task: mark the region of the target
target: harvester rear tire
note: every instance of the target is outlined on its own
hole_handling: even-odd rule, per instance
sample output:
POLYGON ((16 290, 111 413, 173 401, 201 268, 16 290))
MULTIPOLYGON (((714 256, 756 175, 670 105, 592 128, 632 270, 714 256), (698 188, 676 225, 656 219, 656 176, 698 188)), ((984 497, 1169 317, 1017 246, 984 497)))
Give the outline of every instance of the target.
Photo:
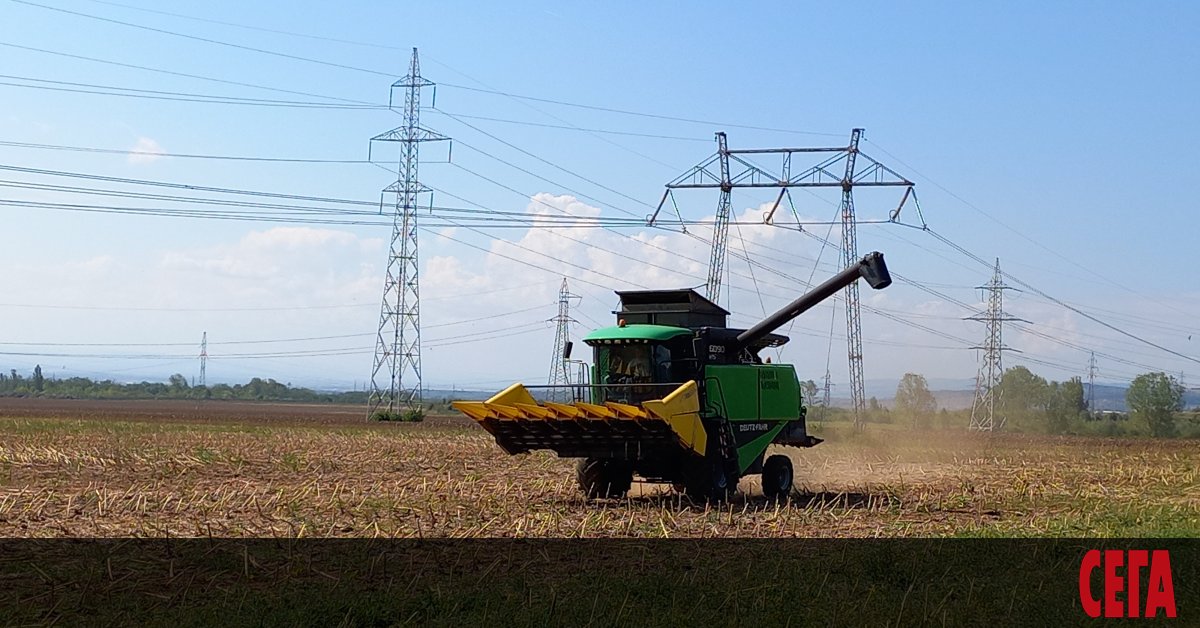
POLYGON ((763 494, 770 500, 783 500, 789 496, 793 488, 793 466, 789 457, 782 455, 772 455, 766 461, 763 466, 761 477, 763 494))
POLYGON ((577 468, 577 479, 580 487, 587 499, 606 498, 620 498, 625 496, 631 488, 633 472, 629 465, 617 460, 594 458, 587 458, 579 462, 577 468))

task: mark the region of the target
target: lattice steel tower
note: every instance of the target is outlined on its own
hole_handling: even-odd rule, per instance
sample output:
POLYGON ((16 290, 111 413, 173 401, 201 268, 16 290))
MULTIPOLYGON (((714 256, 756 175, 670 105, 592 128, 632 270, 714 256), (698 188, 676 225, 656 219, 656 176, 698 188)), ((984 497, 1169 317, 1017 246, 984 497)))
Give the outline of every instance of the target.
POLYGON ((977 288, 988 291, 988 307, 984 314, 973 316, 966 319, 983 322, 985 326, 985 340, 983 346, 971 347, 984 351, 977 378, 976 387, 969 426, 970 430, 989 432, 1003 427, 1005 421, 1003 416, 997 423, 995 416, 995 406, 999 394, 998 387, 1003 373, 1002 360, 1002 352, 1013 350, 1003 345, 1002 334, 1003 322, 1023 320, 1005 315, 1003 308, 1003 292, 1012 288, 1004 285, 998 257, 990 283, 977 288))
POLYGON ((728 231, 731 208, 731 199, 732 183, 730 179, 729 158, 726 134, 720 131, 716 135, 718 146, 718 157, 720 176, 720 194, 714 223, 706 297, 715 304, 719 302, 724 265, 727 254, 728 231))
POLYGON ((831 401, 831 378, 830 371, 827 369, 824 376, 822 390, 822 403, 820 416, 820 420, 823 421, 828 413, 831 401))
POLYGON ((1096 365, 1095 354, 1093 350, 1090 354, 1088 372, 1089 382, 1089 386, 1087 402, 1087 408, 1089 413, 1093 413, 1096 411, 1095 404, 1095 383, 1096 365))
POLYGON ((550 320, 556 323, 556 334, 549 375, 548 384, 555 387, 550 389, 550 399, 557 401, 569 402, 571 398, 571 393, 569 389, 571 382, 568 359, 566 350, 567 344, 570 340, 570 323, 575 322, 570 316, 570 310, 571 300, 581 298, 569 292, 567 279, 564 278, 561 285, 558 302, 558 313, 556 317, 550 320))
POLYGON ((199 357, 200 361, 199 378, 199 385, 202 387, 206 386, 206 375, 207 351, 207 332, 205 331, 202 335, 201 351, 199 357))
POLYGON ((421 76, 417 50, 413 48, 408 74, 391 85, 389 106, 393 106, 393 95, 397 87, 404 89, 403 125, 370 139, 372 147, 376 141, 400 143, 400 152, 396 181, 383 190, 384 195, 394 195, 393 231, 384 286, 368 404, 368 417, 380 411, 397 412, 401 406, 409 407, 420 406, 422 399, 417 212, 419 195, 429 192, 418 180, 419 147, 422 142, 448 139, 420 126, 421 89, 435 85, 421 76))
MULTIPOLYGON (((861 336, 860 309, 858 281, 849 284, 845 289, 848 349, 848 361, 855 429, 860 429, 865 425, 865 388, 863 370, 863 356, 861 336)), ((856 222, 853 198, 853 182, 859 143, 863 129, 857 128, 852 131, 845 164, 845 175, 842 180, 842 195, 841 208, 843 267, 847 268, 858 262, 856 231, 856 222)))

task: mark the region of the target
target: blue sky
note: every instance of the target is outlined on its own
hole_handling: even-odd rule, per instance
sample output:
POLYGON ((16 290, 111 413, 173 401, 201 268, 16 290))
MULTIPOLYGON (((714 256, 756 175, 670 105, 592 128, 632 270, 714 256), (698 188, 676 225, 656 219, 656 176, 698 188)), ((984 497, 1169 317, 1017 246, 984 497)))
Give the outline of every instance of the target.
MULTIPOLYGON (((1200 292, 1185 274, 1198 227, 1188 176, 1200 162, 1200 130, 1195 117, 1198 10, 1192 3, 870 3, 847 6, 789 3, 667 5, 655 3, 252 3, 156 4, 127 0, 130 5, 231 24, 183 19, 99 1, 40 3, 112 20, 380 72, 391 76, 283 58, 6 1, 0 4, 1 43, 167 70, 176 76, 0 45, 3 75, 166 91, 287 100, 385 102, 390 82, 405 72, 410 47, 420 47, 423 75, 438 83, 436 108, 447 113, 607 131, 592 133, 423 113, 423 124, 455 139, 451 165, 443 147, 425 146, 422 179, 440 190, 434 202, 522 212, 545 211, 545 202, 582 215, 641 216, 653 210, 666 182, 714 152, 713 132, 724 129, 732 147, 841 145, 855 125, 867 129, 863 151, 913 180, 929 227, 1041 289, 1125 330, 1185 355, 1198 356, 1200 292), (699 124, 609 113, 462 89, 475 87, 593 106, 719 122, 699 124), (312 94, 305 97, 176 75, 189 74, 312 94), (232 24, 312 35, 320 39, 245 29, 232 24), (461 120, 522 149, 524 154, 463 124, 461 120), (501 181, 518 194, 471 174, 501 181)), ((210 346, 209 380, 235 381, 258 375, 316 386, 361 386, 368 375, 389 229, 376 226, 311 226, 67 212, 0 206, 0 263, 10 269, 0 303, 3 343, 3 362, 6 368, 158 378, 196 371, 195 347, 55 347, 49 343, 196 343, 204 330, 213 342, 366 335, 284 343, 210 346), (316 350, 347 355, 262 357, 260 353, 316 350)), ((564 274, 581 297, 576 335, 610 319, 618 281, 672 287, 703 284, 705 247, 676 233, 622 228, 629 237, 660 237, 656 249, 606 231, 499 230, 441 232, 492 254, 438 236, 437 229, 421 235, 426 385, 493 386, 545 378, 550 352, 554 294, 564 274), (527 249, 567 259, 598 272, 555 264, 527 249)), ((364 160, 369 138, 400 123, 386 110, 295 109, 139 99, 1 86, 0 141, 194 154, 364 160)), ((390 174, 369 164, 272 163, 51 151, 0 145, 0 165, 371 201, 390 174)), ((801 292, 820 245, 776 227, 746 227, 747 250, 778 274, 731 257, 729 307, 747 324, 801 292)), ((1145 345, 1029 293, 1009 293, 1008 309, 1042 333, 1117 359, 1099 358, 1102 382, 1126 380, 1147 368, 1190 372, 1197 364, 1145 345)), ((868 312, 863 315, 867 379, 890 379, 912 370, 934 378, 973 378, 976 355, 964 346, 868 312)), ((892 226, 862 225, 858 249, 884 251, 893 270, 960 300, 976 304, 988 271, 921 232, 892 226)), ((863 296, 872 306, 977 343, 983 333, 963 308, 905 284, 863 296)), ((814 380, 824 374, 830 324, 845 333, 836 302, 799 321, 783 356, 814 380)), ((1010 329, 1006 342, 1043 363, 1031 367, 1053 380, 1084 373, 1087 352, 1010 329)), ((0 186, 3 199, 152 206, 144 202, 0 186)), ((795 195, 801 216, 828 221, 836 210, 837 194, 795 195)), ((858 195, 860 218, 882 218, 900 196, 893 190, 858 195)), ((717 195, 696 191, 679 197, 688 219, 712 217, 717 195)), ((136 188, 2 170, 3 181, 136 188)), ((734 210, 750 219, 773 194, 735 193, 734 210)), ((831 367, 834 382, 845 382, 844 341, 835 336, 831 367)), ((825 249, 815 279, 830 274, 835 253, 825 249)))

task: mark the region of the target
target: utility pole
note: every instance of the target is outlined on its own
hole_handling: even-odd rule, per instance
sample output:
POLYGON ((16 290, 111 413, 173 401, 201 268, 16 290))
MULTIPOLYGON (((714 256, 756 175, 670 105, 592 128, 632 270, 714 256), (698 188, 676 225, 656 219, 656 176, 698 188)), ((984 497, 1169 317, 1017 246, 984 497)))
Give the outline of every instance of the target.
MULTIPOLYGON (((914 184, 888 167, 864 154, 858 147, 864 130, 856 127, 851 133, 849 145, 838 147, 742 149, 729 149, 723 132, 717 134, 718 152, 667 184, 662 199, 647 224, 654 225, 666 201, 670 198, 682 225, 683 221, 674 198, 675 191, 682 189, 720 189, 720 196, 714 228, 708 287, 710 301, 719 295, 720 272, 725 260, 729 217, 731 205, 730 192, 736 188, 779 188, 776 201, 764 218, 764 224, 775 224, 774 216, 785 195, 791 203, 790 188, 838 188, 842 190, 841 212, 843 261, 846 267, 857 263, 856 222, 852 191, 856 187, 905 187, 905 192, 898 206, 890 214, 890 221, 896 221, 909 198, 916 204, 914 184), (822 157, 822 161, 796 174, 792 174, 793 156, 814 154, 822 157), (778 172, 770 172, 750 161, 764 156, 780 156, 783 162, 778 172)), ((847 349, 855 427, 863 427, 865 416, 865 399, 859 298, 856 281, 846 288, 848 342, 847 349)))
POLYGON ((564 276, 559 293, 557 316, 550 320, 556 323, 556 336, 551 361, 548 383, 552 387, 549 392, 549 396, 553 401, 571 402, 570 377, 567 347, 570 340, 570 323, 575 322, 570 316, 570 307, 571 299, 581 298, 569 292, 567 280, 564 276))
POLYGON ((207 352, 207 332, 205 331, 202 335, 201 351, 199 357, 200 362, 199 377, 199 385, 202 387, 206 386, 206 374, 207 352))
POLYGON ((385 279, 368 403, 368 418, 379 412, 397 413, 401 407, 419 407, 422 401, 418 237, 417 222, 418 196, 431 191, 418 180, 419 147, 422 142, 446 140, 443 136, 420 126, 421 89, 435 85, 421 76, 417 50, 413 47, 408 74, 390 86, 389 106, 393 107, 392 95, 396 88, 404 88, 403 125, 370 139, 372 147, 376 141, 400 143, 400 153, 396 181, 385 188, 382 193, 394 195, 392 236, 385 279))
POLYGON ((1093 350, 1090 354, 1088 371, 1089 383, 1089 389, 1087 403, 1088 413, 1096 413, 1095 400, 1095 385, 1096 363, 1095 354, 1093 350))
POLYGON ((1003 291, 1011 288, 1004 285, 998 257, 990 283, 977 288, 988 291, 988 306, 985 314, 965 318, 985 323, 985 339, 983 345, 971 348, 984 350, 983 357, 977 377, 975 392, 969 427, 970 430, 990 432, 1003 427, 1005 419, 1002 415, 997 423, 995 416, 995 405, 1000 392, 998 388, 1003 373, 1002 352, 1014 350, 1003 345, 1002 336, 1003 321, 1017 321, 1028 322, 1021 319, 1006 316, 1003 309, 1003 291))

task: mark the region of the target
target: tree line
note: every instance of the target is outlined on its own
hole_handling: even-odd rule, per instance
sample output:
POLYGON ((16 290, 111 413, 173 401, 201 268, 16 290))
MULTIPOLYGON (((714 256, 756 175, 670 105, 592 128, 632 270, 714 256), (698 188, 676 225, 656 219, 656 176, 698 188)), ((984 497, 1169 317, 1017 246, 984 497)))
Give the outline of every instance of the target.
MULTIPOLYGON (((1106 436, 1145 435, 1162 438, 1179 437, 1200 438, 1200 411, 1184 412, 1184 388, 1173 376, 1160 372, 1141 374, 1133 380, 1126 392, 1127 413, 1098 412, 1088 406, 1083 383, 1078 377, 1062 382, 1049 381, 1020 365, 1006 370, 994 392, 994 415, 1002 430, 1029 433, 1098 435, 1106 436)), ((950 411, 939 407, 923 375, 907 372, 899 383, 891 409, 884 407, 873 397, 868 401, 865 416, 867 422, 904 424, 914 429, 965 429, 969 422, 971 409, 950 411)), ((820 407, 816 384, 810 380, 801 382, 810 420, 851 420, 851 413, 846 409, 820 407)))
POLYGON ((363 391, 335 392, 323 392, 279 382, 273 379, 252 378, 245 384, 216 384, 208 386, 192 386, 182 374, 173 374, 164 382, 119 383, 112 380, 94 380, 86 377, 46 378, 38 364, 30 374, 23 375, 12 368, 8 373, 0 372, 0 396, 95 399, 198 399, 366 404, 367 393, 363 391))

